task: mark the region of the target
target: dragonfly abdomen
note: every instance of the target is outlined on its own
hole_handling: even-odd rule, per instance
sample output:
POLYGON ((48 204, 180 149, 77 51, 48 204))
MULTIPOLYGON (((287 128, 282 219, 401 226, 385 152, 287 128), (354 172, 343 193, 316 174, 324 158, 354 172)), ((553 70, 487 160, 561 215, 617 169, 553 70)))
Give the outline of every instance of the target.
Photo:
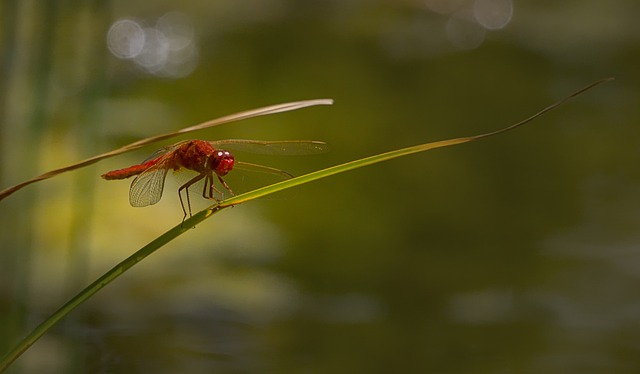
POLYGON ((109 180, 125 179, 139 174, 150 168, 152 166, 158 162, 154 159, 142 164, 135 165, 125 168, 108 172, 100 176, 104 179, 109 180))

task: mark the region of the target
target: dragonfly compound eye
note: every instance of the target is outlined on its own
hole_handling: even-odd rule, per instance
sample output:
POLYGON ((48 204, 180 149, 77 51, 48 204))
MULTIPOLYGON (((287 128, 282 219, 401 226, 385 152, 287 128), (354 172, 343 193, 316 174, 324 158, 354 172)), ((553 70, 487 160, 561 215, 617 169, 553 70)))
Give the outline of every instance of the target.
POLYGON ((216 174, 223 176, 233 169, 234 163, 234 156, 230 152, 226 151, 217 151, 216 158, 218 162, 217 166, 215 170, 216 174))

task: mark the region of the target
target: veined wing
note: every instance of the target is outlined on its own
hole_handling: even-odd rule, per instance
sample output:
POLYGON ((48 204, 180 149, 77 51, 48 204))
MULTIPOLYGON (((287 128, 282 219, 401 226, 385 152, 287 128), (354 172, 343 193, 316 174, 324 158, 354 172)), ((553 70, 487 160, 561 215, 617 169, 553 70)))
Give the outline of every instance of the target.
POLYGON ((159 160, 156 164, 138 175, 131 183, 129 198, 131 206, 136 207, 143 207, 155 204, 161 199, 165 181, 166 174, 171 167, 169 165, 172 160, 172 154, 166 154, 163 159, 159 160))
POLYGON ((234 169, 253 172, 265 173, 275 175, 280 177, 284 179, 289 179, 294 177, 293 175, 283 170, 262 165, 244 162, 236 161, 234 167, 234 169))
POLYGON ((233 170, 223 177, 225 181, 232 189, 234 194, 241 194, 247 192, 272 184, 293 178, 293 175, 283 170, 268 166, 244 162, 245 161, 236 161, 233 170))
POLYGON ((327 143, 321 141, 305 140, 268 141, 258 140, 231 139, 226 140, 210 141, 213 146, 219 149, 231 150, 235 150, 260 154, 275 155, 303 155, 323 153, 328 151, 329 147, 327 143))
POLYGON ((147 162, 156 158, 158 158, 167 153, 177 148, 181 145, 185 143, 191 141, 189 140, 184 140, 161 148, 155 151, 145 159, 142 163, 143 164, 147 162))

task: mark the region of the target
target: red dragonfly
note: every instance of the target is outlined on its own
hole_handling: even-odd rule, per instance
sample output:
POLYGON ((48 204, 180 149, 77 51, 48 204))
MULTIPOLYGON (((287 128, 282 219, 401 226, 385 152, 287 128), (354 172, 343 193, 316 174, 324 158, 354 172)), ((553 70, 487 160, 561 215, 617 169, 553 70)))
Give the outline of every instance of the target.
POLYGON ((216 141, 194 140, 186 140, 160 149, 140 164, 102 174, 102 178, 108 180, 123 179, 136 176, 131 185, 129 198, 131 206, 142 207, 155 204, 161 199, 166 175, 169 170, 179 171, 187 169, 199 173, 180 187, 178 193, 185 218, 187 214, 181 192, 185 190, 189 215, 192 215, 188 189, 194 184, 204 179, 203 197, 218 201, 216 194, 222 197, 223 193, 214 186, 214 173, 222 187, 233 195, 232 190, 223 179, 234 167, 240 169, 261 171, 279 175, 285 178, 293 178, 291 174, 281 170, 265 166, 236 161, 233 155, 224 148, 256 153, 269 154, 280 154, 299 155, 325 152, 328 144, 318 141, 299 140, 279 141, 267 141, 234 139, 216 141))

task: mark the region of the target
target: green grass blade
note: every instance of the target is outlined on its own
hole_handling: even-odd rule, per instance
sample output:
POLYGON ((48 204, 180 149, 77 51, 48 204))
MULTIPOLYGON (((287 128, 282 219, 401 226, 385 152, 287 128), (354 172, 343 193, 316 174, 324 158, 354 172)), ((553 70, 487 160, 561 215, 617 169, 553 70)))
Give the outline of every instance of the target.
POLYGON ((509 126, 495 131, 474 136, 464 137, 418 145, 400 149, 349 162, 321 170, 254 190, 244 194, 235 196, 221 202, 216 206, 225 207, 242 203, 299 185, 323 178, 358 168, 378 163, 400 157, 429 150, 475 141, 507 132, 515 129, 534 120, 564 103, 570 99, 600 84, 613 80, 613 78, 605 78, 592 83, 521 121, 509 126))
POLYGON ((161 247, 185 232, 192 227, 198 222, 203 220, 211 214, 212 210, 199 212, 190 219, 185 221, 183 225, 178 225, 151 242, 121 262, 84 289, 56 311, 48 318, 34 329, 9 351, 0 361, 0 373, 7 369, 12 362, 16 359, 38 340, 42 335, 73 310, 96 293, 105 286, 110 283, 136 264, 161 247))
POLYGON ((219 211, 225 208, 253 200, 280 191, 351 170, 412 154, 434 149, 465 143, 482 139, 509 131, 528 123, 572 98, 602 83, 612 80, 612 78, 607 78, 595 82, 577 91, 522 121, 499 130, 474 136, 457 138, 418 145, 391 151, 338 165, 287 180, 232 197, 199 212, 154 240, 117 265, 83 290, 49 317, 18 343, 0 361, 0 372, 4 371, 14 361, 32 345, 47 331, 65 316, 78 306, 126 271, 158 249, 219 211))

